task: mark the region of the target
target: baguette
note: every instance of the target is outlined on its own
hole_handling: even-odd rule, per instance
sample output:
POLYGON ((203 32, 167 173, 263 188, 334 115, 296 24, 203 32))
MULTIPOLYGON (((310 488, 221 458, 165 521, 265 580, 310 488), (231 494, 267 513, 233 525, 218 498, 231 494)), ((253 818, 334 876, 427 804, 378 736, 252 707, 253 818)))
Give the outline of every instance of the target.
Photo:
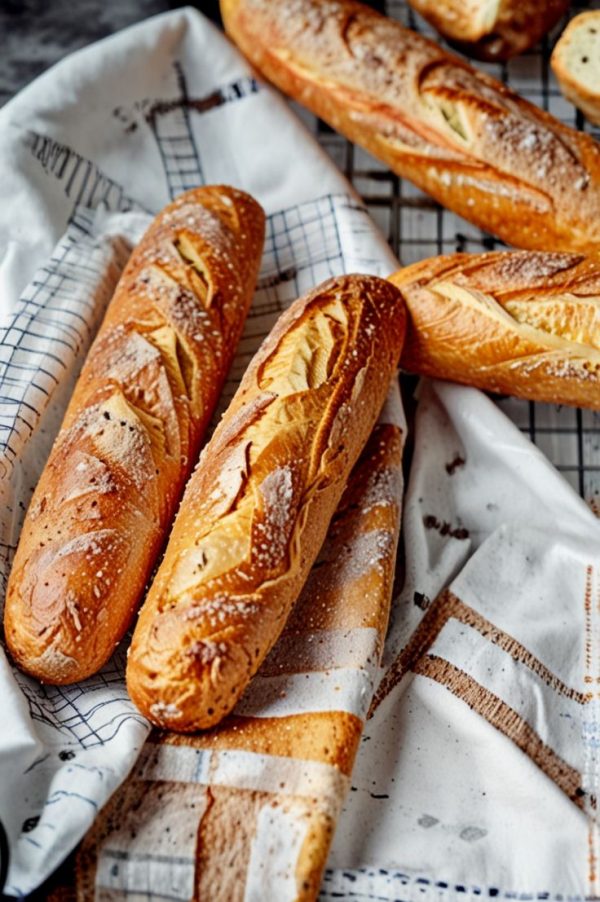
POLYGON ((349 474, 375 422, 400 355, 405 325, 405 310, 399 293, 390 283, 374 277, 348 276, 329 280, 292 305, 281 318, 252 361, 237 392, 189 482, 162 563, 140 614, 130 649, 127 670, 128 691, 138 707, 154 724, 184 733, 216 724, 232 709, 281 632, 319 550, 349 474))
POLYGON ((254 713, 234 713, 215 728, 199 734, 153 733, 128 779, 103 809, 84 841, 77 860, 78 899, 85 902, 105 892, 130 894, 151 883, 157 896, 169 888, 169 856, 192 863, 186 898, 209 899, 213 902, 241 902, 249 898, 310 902, 317 898, 333 832, 349 782, 383 646, 391 601, 402 497, 402 449, 405 430, 401 420, 385 411, 353 470, 317 560, 281 636, 251 684, 243 701, 254 713), (299 837, 282 850, 278 842, 281 829, 287 838, 299 837), (113 865, 127 859, 136 861, 135 871, 113 865), (325 693, 328 685, 347 690, 325 693), (314 688, 323 685, 321 696, 314 688))
POLYGON ((568 128, 497 81, 396 22, 353 0, 296 0, 291 4, 262 0, 220 0, 226 29, 253 64, 282 91, 299 101, 339 131, 387 163, 393 171, 410 180, 454 212, 511 243, 528 249, 593 251, 600 249, 600 145, 589 136, 568 128))
POLYGON ((183 194, 158 216, 130 258, 81 373, 59 433, 28 510, 8 583, 4 622, 7 646, 19 667, 45 682, 57 684, 77 682, 96 672, 107 661, 131 621, 162 546, 231 361, 253 293, 263 243, 264 212, 251 197, 233 188, 203 187, 183 194))
POLYGON ((408 0, 411 6, 419 13, 445 38, 471 57, 494 62, 508 59, 524 52, 537 43, 558 21, 568 8, 570 0, 479 0, 408 0))
POLYGON ((532 400, 600 409, 600 257, 585 258, 578 255, 519 252, 474 255, 452 255, 433 258, 406 268, 389 277, 402 293, 410 315, 401 366, 411 372, 472 385, 490 391, 504 393, 532 400))
POLYGON ((600 125, 600 9, 582 13, 572 19, 555 46, 551 59, 551 65, 561 90, 565 97, 578 107, 591 122, 600 125))

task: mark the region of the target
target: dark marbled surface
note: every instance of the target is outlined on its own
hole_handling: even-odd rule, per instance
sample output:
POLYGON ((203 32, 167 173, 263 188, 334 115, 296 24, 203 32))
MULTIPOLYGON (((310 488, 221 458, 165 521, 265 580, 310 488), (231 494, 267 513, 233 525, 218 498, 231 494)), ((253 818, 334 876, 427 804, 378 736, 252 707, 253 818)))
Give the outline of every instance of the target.
MULTIPOLYGON (((0 0, 0 106, 38 75, 70 53, 145 18, 186 4, 162 0, 0 0)), ((218 19, 218 2, 200 2, 196 6, 214 19, 218 19)))

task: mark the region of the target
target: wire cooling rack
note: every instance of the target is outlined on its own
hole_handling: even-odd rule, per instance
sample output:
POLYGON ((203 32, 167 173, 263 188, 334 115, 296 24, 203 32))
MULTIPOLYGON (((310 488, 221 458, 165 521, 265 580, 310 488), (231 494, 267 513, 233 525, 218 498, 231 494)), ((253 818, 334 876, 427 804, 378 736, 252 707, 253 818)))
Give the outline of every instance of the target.
MULTIPOLYGON (((333 131, 328 126, 296 107, 302 117, 314 131, 320 143, 353 184, 401 262, 407 265, 431 256, 458 251, 474 253, 505 248, 503 243, 442 207, 407 181, 396 176, 383 164, 333 131)), ((509 417, 546 455, 576 491, 600 514, 600 414, 568 407, 534 403, 506 397, 493 396, 496 403, 509 417)), ((504 64, 475 64, 507 84, 520 94, 569 125, 589 132, 600 140, 600 130, 591 126, 561 94, 549 64, 551 49, 567 22, 566 16, 540 46, 504 64)), ((419 32, 440 41, 439 35, 402 0, 384 0, 370 4, 419 32)), ((570 17, 586 9, 600 9, 600 0, 572 5, 570 17)))

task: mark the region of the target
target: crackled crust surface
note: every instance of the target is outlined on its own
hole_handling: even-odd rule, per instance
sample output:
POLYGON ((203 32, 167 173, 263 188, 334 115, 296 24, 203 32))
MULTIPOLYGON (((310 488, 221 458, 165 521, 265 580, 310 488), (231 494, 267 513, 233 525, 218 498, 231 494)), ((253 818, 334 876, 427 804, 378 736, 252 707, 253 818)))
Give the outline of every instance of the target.
MULTIPOLYGON (((277 809, 286 815, 286 837, 300 831, 303 840, 287 852, 287 867, 296 887, 296 902, 309 902, 317 897, 335 824, 346 793, 363 726, 362 717, 339 709, 339 698, 331 691, 328 708, 283 714, 266 705, 259 716, 235 712, 213 729, 194 734, 154 731, 130 775, 100 813, 83 843, 77 861, 77 898, 86 899, 103 890, 115 850, 134 856, 142 852, 148 861, 173 851, 194 861, 194 897, 219 902, 241 902, 245 898, 279 897, 268 881, 270 863, 281 855, 277 845, 278 825, 267 823, 268 848, 260 843, 264 816, 277 809), (193 785, 186 784, 192 759, 193 785), (178 814, 166 823, 165 810, 178 814), (251 867, 258 858, 262 876, 251 867)), ((366 674, 379 665, 388 620, 401 515, 403 428, 393 410, 385 410, 353 470, 315 565, 279 639, 248 689, 251 694, 258 681, 334 674, 345 668, 366 674)), ((311 701, 311 693, 298 684, 288 685, 288 701, 311 701)))
POLYGON ((389 277, 400 289, 410 314, 402 366, 413 372, 472 385, 488 390, 541 401, 600 409, 600 258, 573 254, 514 252, 477 255, 453 255, 434 258, 404 269, 389 277))
POLYGON ((445 38, 459 47, 461 51, 478 59, 493 61, 504 60, 524 52, 538 42, 558 21, 568 8, 569 0, 487 0, 409 0, 411 6, 433 25, 445 38))
POLYGON ((292 0, 284 5, 267 0, 221 0, 225 28, 255 66, 277 86, 327 121, 330 125, 383 160, 398 174, 407 177, 446 207, 516 246, 549 250, 591 250, 600 248, 600 146, 588 135, 572 130, 496 81, 426 39, 353 0, 292 0))
POLYGON ((159 215, 130 258, 81 373, 59 433, 28 510, 9 581, 5 612, 5 631, 8 648, 20 667, 45 682, 62 683, 76 682, 97 671, 110 656, 132 618, 157 557, 231 361, 253 293, 263 243, 264 213, 251 197, 232 188, 216 186, 186 192, 159 215))
POLYGON ((401 350, 405 319, 404 305, 397 290, 383 280, 364 276, 346 276, 327 281, 286 311, 253 360, 235 396, 189 482, 162 563, 141 612, 130 649, 127 675, 129 692, 140 709, 157 725, 185 731, 212 726, 230 711, 281 632, 320 547, 350 471, 375 423, 401 350))

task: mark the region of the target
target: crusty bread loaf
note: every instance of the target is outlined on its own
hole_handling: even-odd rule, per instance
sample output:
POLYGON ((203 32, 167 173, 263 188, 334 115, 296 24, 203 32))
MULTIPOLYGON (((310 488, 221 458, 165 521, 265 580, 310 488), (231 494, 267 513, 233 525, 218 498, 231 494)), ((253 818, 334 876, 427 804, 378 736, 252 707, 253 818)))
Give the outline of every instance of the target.
POLYGON ((465 61, 354 0, 296 0, 292 3, 279 3, 274 0, 220 0, 226 29, 254 65, 279 88, 312 110, 339 131, 386 162, 397 174, 407 177, 449 209, 516 246, 547 250, 591 250, 600 248, 600 146, 591 137, 568 128, 497 81, 469 66, 465 61))
POLYGON ((389 278, 401 291, 409 310, 409 324, 401 365, 409 371, 534 400, 600 409, 600 257, 585 258, 578 255, 522 252, 440 256, 400 270, 389 278))
POLYGON ((448 40, 465 53, 478 59, 492 61, 505 60, 524 52, 538 42, 558 21, 568 8, 570 0, 487 0, 408 0, 411 6, 427 20, 448 40))
POLYGON ((22 669, 48 683, 77 682, 98 670, 110 656, 131 621, 166 535, 232 358, 253 293, 264 237, 264 213, 251 197, 230 187, 203 187, 183 194, 158 216, 130 258, 81 373, 58 436, 29 507, 9 580, 5 611, 5 637, 12 656, 22 669))
POLYGON ((182 732, 213 726, 231 710, 281 632, 322 543, 349 474, 375 422, 400 355, 406 316, 398 290, 376 277, 348 276, 330 279, 286 310, 253 360, 189 482, 162 563, 140 613, 129 654, 127 676, 129 693, 142 712, 158 725, 182 732))
POLYGON ((109 893, 128 895, 150 884, 157 897, 169 891, 170 861, 188 861, 190 877, 186 897, 215 902, 241 902, 245 899, 312 902, 317 898, 333 832, 346 794, 383 647, 392 592, 402 496, 402 450, 405 433, 402 417, 386 407, 349 479, 324 544, 281 637, 251 683, 241 706, 253 711, 231 715, 214 729, 194 735, 153 732, 130 776, 98 816, 78 855, 77 884, 79 902, 91 902, 109 893), (135 869, 122 865, 126 860, 135 861, 135 869))
POLYGON ((472 43, 480 40, 490 33, 494 28, 502 6, 507 4, 500 0, 408 0, 409 5, 421 15, 437 30, 447 39, 472 43))
POLYGON ((582 13, 572 19, 555 46, 551 59, 551 64, 562 91, 566 98, 579 108, 590 121, 600 125, 600 8, 582 13))

